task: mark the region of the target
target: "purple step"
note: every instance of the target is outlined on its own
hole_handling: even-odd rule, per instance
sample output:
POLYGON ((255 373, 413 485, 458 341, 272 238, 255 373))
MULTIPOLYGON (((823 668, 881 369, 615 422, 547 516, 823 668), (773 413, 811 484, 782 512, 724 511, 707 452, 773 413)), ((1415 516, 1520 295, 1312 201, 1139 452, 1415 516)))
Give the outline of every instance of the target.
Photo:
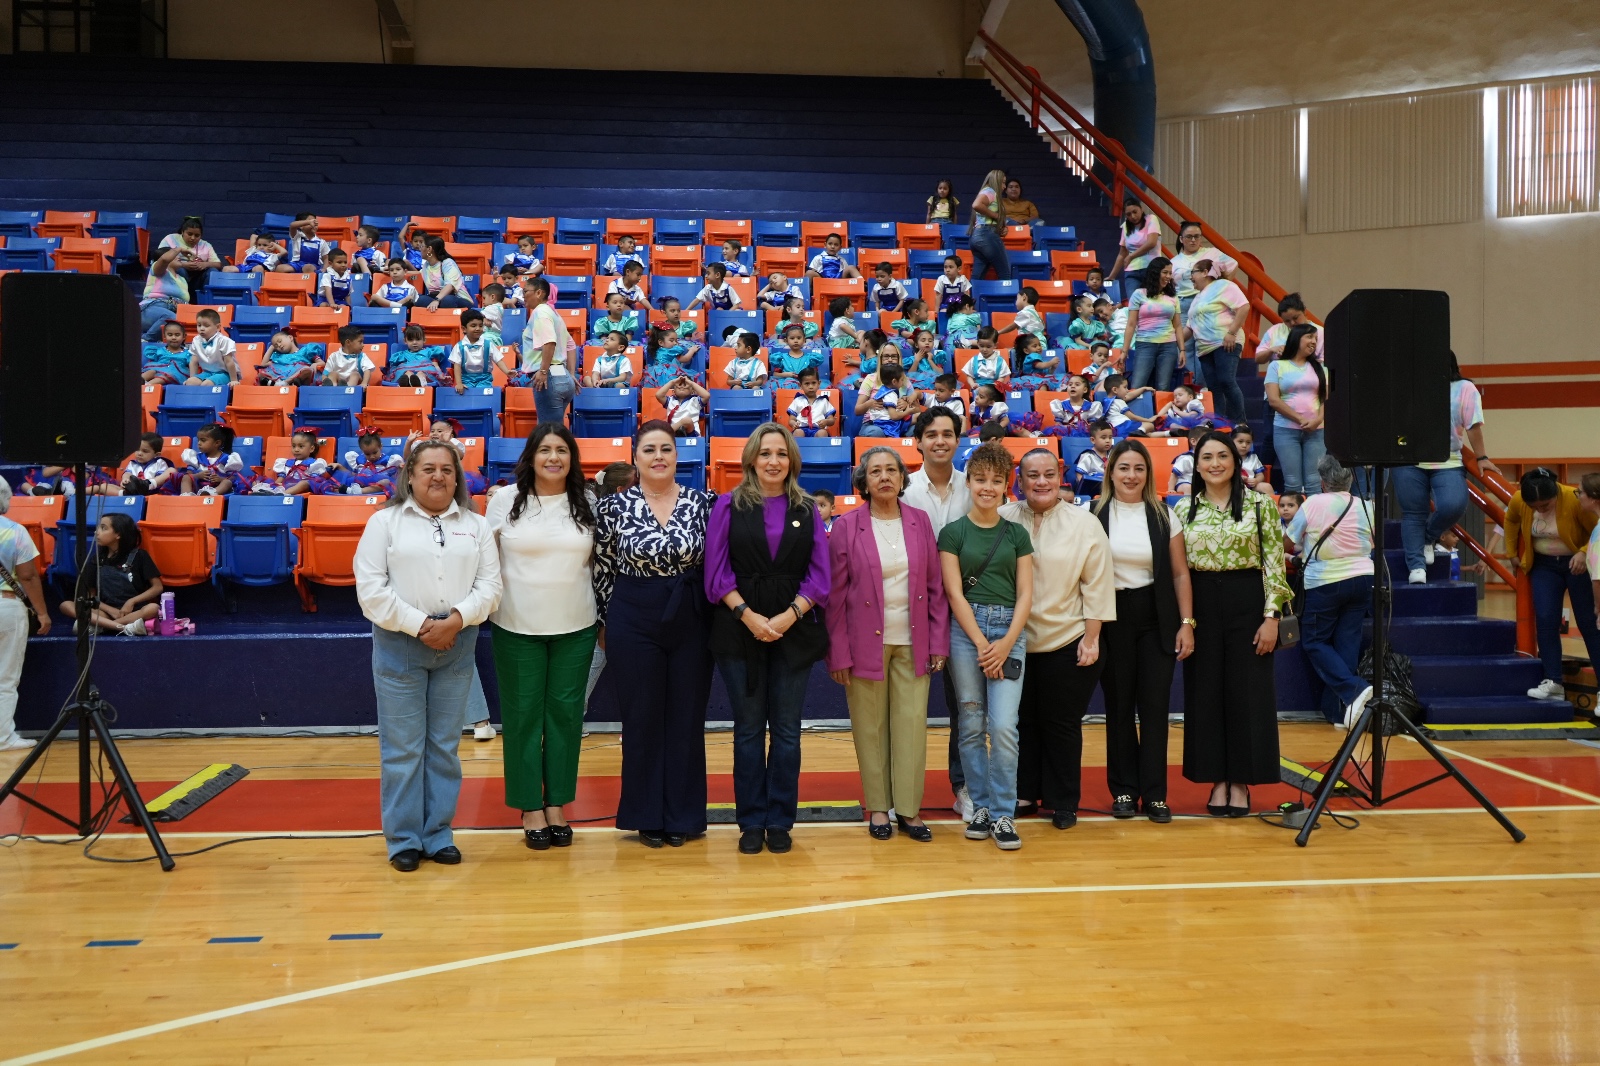
POLYGON ((1413 684, 1422 700, 1458 697, 1488 697, 1500 695, 1520 698, 1543 678, 1542 667, 1536 658, 1514 655, 1510 656, 1416 656, 1412 658, 1413 684))
POLYGON ((1394 618, 1407 617, 1477 616, 1477 587, 1471 583, 1445 581, 1418 585, 1397 582, 1393 588, 1393 614, 1394 618))
POLYGON ((1391 644, 1395 650, 1414 658, 1420 656, 1509 656, 1515 653, 1516 623, 1510 620, 1488 619, 1471 616, 1403 616, 1395 615, 1389 629, 1391 644))
POLYGON ((1432 697, 1421 697, 1426 709, 1425 723, 1442 725, 1546 723, 1564 723, 1574 721, 1573 705, 1565 701, 1536 700, 1526 697, 1476 696, 1432 697))

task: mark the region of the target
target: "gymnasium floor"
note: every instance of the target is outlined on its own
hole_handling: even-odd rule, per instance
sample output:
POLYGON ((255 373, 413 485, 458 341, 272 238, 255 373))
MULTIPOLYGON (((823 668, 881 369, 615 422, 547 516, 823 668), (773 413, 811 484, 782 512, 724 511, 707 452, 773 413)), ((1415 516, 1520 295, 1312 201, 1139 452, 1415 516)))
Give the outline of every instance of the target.
MULTIPOLYGON (((1600 1062, 1600 919, 1590 904, 1600 883, 1600 748, 1568 741, 1459 742, 1460 764, 1530 835, 1517 846, 1452 783, 1441 783, 1347 830, 1323 827, 1303 851, 1282 828, 1203 817, 1204 791, 1171 774, 1177 818, 1170 827, 1089 816, 1068 833, 1028 819, 1019 854, 962 839, 953 821, 935 825, 935 842, 871 841, 860 824, 801 826, 791 855, 738 856, 731 826, 678 850, 651 851, 601 822, 580 830, 571 850, 530 853, 512 828, 461 831, 464 864, 399 875, 385 864, 377 826, 375 739, 186 739, 127 740, 122 748, 148 796, 210 762, 241 762, 252 774, 165 834, 177 852, 252 833, 301 832, 303 840, 258 839, 179 860, 177 871, 85 861, 78 847, 23 843, 0 854, 0 1004, 4 1004, 3 1062, 301 1063, 1190 1062, 1600 1062)), ((854 755, 847 733, 805 737, 803 800, 855 799, 854 755)), ((499 795, 499 741, 462 744, 469 777, 458 825, 515 826, 499 795)), ((610 814, 620 757, 614 734, 587 738, 576 818, 610 814)), ((1331 757, 1340 736, 1323 725, 1284 725, 1284 755, 1312 765, 1331 757)), ((729 734, 708 734, 713 800, 731 798, 729 734)), ((1103 732, 1089 728, 1085 804, 1104 807, 1103 732)), ((73 762, 63 748, 44 767, 44 791, 70 800, 73 762)), ((147 855, 146 843, 120 825, 95 850, 108 858, 147 855)), ((0 832, 54 830, 10 803, 0 810, 0 832)), ((1394 742, 1396 780, 1422 776, 1416 745, 1394 742)), ((1294 795, 1279 787, 1254 790, 1257 810, 1294 795)), ((929 808, 949 797, 939 770, 929 774, 929 808)), ((930 765, 942 768, 945 734, 930 731, 930 765)))

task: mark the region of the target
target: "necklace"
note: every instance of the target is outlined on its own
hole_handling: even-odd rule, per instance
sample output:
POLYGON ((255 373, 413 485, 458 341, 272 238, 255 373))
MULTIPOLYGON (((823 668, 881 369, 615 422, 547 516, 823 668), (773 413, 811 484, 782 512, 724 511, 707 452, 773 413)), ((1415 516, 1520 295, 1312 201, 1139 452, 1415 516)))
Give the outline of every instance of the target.
POLYGON ((659 500, 665 499, 671 496, 675 496, 677 492, 678 486, 674 485, 673 489, 669 492, 653 493, 644 489, 641 484, 641 491, 648 499, 659 500))

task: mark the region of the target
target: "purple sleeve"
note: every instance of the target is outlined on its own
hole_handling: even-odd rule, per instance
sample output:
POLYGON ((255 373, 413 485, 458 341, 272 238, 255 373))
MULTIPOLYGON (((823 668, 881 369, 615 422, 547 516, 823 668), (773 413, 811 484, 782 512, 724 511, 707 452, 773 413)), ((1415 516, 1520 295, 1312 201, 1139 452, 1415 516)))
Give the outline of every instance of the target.
POLYGON ((809 566, 797 592, 814 604, 826 604, 831 586, 831 562, 828 548, 829 536, 818 511, 814 511, 814 543, 809 566))
POLYGON ((729 536, 731 521, 731 494, 722 494, 716 499, 707 525, 706 540, 704 586, 707 598, 714 603, 720 603, 725 596, 736 588, 736 581, 729 558, 729 536))

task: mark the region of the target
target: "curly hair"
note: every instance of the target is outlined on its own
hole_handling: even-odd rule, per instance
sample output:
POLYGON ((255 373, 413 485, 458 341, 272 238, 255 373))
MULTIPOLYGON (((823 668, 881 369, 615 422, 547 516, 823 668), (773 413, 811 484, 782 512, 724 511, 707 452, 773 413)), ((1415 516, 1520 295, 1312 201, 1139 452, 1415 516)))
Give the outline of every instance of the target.
POLYGON ((1015 461, 1009 450, 996 440, 979 445, 968 457, 965 472, 968 479, 978 472, 993 474, 1005 479, 1009 479, 1015 467, 1015 461))

